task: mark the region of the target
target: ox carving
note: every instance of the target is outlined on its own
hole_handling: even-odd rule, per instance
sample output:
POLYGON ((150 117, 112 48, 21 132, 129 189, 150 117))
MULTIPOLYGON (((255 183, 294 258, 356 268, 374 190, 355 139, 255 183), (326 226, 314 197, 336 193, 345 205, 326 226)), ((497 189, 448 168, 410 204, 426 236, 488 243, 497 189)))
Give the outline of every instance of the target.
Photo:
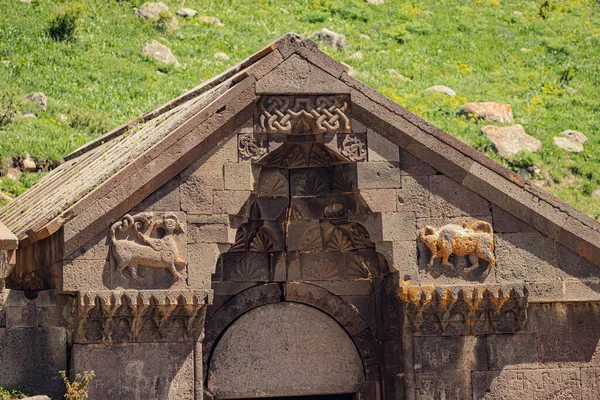
POLYGON ((176 215, 169 213, 164 215, 160 220, 154 221, 151 213, 142 213, 134 216, 127 214, 122 219, 111 226, 110 233, 110 257, 111 267, 117 270, 125 277, 124 271, 129 270, 130 277, 134 280, 140 280, 137 270, 139 266, 168 269, 177 282, 184 279, 178 270, 184 269, 187 264, 180 247, 175 238, 175 233, 183 233, 183 228, 176 215), (126 233, 126 239, 120 239, 116 237, 118 232, 126 233), (154 231, 160 233, 157 238, 149 236, 154 231))
POLYGON ((480 259, 488 263, 487 269, 483 272, 482 276, 487 276, 495 264, 493 229, 489 223, 484 221, 472 221, 459 224, 448 224, 438 228, 427 226, 419 231, 419 240, 431 251, 431 257, 427 267, 432 267, 436 258, 442 258, 442 265, 447 268, 453 269, 454 265, 449 261, 449 257, 453 254, 457 256, 467 256, 470 263, 470 267, 464 269, 467 274, 473 274, 478 268, 480 259))

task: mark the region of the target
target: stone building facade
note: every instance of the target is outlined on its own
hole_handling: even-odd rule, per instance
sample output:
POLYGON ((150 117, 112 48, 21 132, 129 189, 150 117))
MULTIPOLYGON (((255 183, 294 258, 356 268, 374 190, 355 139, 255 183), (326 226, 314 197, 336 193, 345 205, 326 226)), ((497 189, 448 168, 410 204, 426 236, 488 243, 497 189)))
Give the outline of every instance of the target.
POLYGON ((219 399, 328 396, 332 399, 600 399, 600 293, 600 229, 598 223, 395 104, 348 75, 345 67, 319 51, 311 41, 291 33, 229 70, 154 111, 123 126, 67 156, 64 163, 0 212, 0 220, 9 229, 0 229, 0 384, 60 398, 63 389, 58 370, 95 371, 90 399, 219 399))

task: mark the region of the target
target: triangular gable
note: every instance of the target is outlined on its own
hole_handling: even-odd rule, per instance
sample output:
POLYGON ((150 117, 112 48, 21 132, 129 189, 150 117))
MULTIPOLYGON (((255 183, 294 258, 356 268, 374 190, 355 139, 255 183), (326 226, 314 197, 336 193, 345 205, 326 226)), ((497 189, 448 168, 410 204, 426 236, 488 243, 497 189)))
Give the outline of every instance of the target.
MULTIPOLYGON (((292 91, 298 94, 319 93, 326 89, 329 94, 350 93, 354 118, 371 127, 391 142, 497 206, 515 216, 595 265, 600 266, 600 235, 598 223, 574 208, 528 182, 492 160, 389 100, 348 75, 345 67, 318 50, 314 42, 290 33, 259 53, 248 63, 213 89, 219 93, 210 102, 172 128, 160 141, 141 153, 132 155, 136 158, 63 212, 52 210, 53 220, 30 221, 30 227, 18 231, 20 239, 29 238, 25 243, 38 240, 64 227, 65 256, 69 254, 145 198, 219 143, 234 129, 252 116, 257 94, 288 93, 292 91)), ((25 194, 7 207, 23 206, 32 195, 25 194)), ((72 161, 84 159, 87 153, 84 147, 75 157, 72 161)), ((29 191, 34 192, 48 183, 46 178, 29 191)))

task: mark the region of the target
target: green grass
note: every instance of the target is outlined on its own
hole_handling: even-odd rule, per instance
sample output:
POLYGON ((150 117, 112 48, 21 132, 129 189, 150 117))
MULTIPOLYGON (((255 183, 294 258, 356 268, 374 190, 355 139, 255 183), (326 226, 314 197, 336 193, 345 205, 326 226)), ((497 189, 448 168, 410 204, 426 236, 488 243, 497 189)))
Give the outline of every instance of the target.
POLYGON ((0 387, 0 400, 7 400, 20 399, 28 396, 26 394, 18 390, 7 388, 0 387))
MULTIPOLYGON (((539 184, 592 216, 600 217, 600 200, 589 195, 600 183, 600 7, 595 0, 555 0, 541 8, 542 1, 506 0, 388 1, 382 6, 369 5, 363 0, 317 0, 305 1, 243 0, 217 1, 185 0, 185 6, 197 9, 201 15, 217 16, 226 26, 218 27, 179 18, 180 28, 175 32, 162 32, 135 16, 132 8, 141 2, 106 0, 82 1, 79 25, 72 40, 54 41, 48 31, 52 16, 75 3, 35 0, 29 5, 13 0, 0 0, 0 61, 0 91, 20 98, 33 90, 48 94, 48 112, 35 111, 38 120, 18 120, 0 129, 0 160, 6 161, 29 152, 42 163, 56 160, 104 131, 165 102, 241 60, 290 30, 308 36, 324 26, 347 36, 349 46, 343 52, 321 47, 329 54, 358 70, 357 78, 432 123, 515 170, 532 162, 543 170, 539 184), (502 160, 490 151, 490 142, 480 134, 481 124, 456 117, 454 112, 467 101, 495 101, 512 104, 516 122, 545 144, 541 153, 512 160, 502 160), (182 64, 178 69, 140 58, 140 50, 147 39, 156 39, 169 46, 182 64), (582 154, 570 154, 554 147, 551 138, 567 128, 582 131, 590 138, 582 154), (458 93, 456 98, 426 95, 422 90, 434 84, 448 85, 458 93), (390 67, 413 80, 408 83, 385 73, 390 67), (219 61, 212 56, 220 51, 228 53, 230 61, 219 61), (351 60, 352 53, 362 51, 363 60, 351 60)), ((0 183, 0 189, 16 195, 36 180, 37 174, 22 184, 0 183)), ((183 2, 165 0, 174 12, 183 2)))

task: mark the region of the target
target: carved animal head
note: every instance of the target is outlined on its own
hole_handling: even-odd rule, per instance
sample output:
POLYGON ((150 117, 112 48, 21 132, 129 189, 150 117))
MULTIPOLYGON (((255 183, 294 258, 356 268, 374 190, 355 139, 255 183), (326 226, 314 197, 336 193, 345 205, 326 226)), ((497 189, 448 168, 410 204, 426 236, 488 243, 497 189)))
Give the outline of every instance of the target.
POLYGON ((419 239, 425 244, 437 242, 436 229, 430 226, 427 226, 419 230, 419 239))
POLYGON ((164 215, 162 224, 165 230, 166 234, 172 234, 176 231, 180 231, 180 232, 184 233, 184 230, 182 225, 175 214, 169 213, 165 215, 164 215))

